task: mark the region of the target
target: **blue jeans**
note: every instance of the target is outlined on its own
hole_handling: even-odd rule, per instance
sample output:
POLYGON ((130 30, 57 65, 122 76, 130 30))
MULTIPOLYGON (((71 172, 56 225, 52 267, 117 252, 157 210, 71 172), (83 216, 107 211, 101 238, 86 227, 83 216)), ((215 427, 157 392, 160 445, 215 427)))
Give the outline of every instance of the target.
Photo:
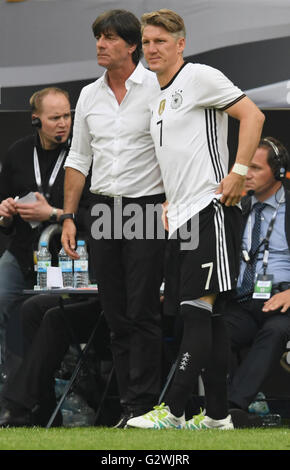
POLYGON ((7 323, 12 313, 17 317, 17 312, 24 299, 23 300, 22 290, 31 287, 31 281, 28 282, 24 277, 17 260, 7 249, 0 258, 0 336, 1 358, 0 362, 4 362, 5 344, 6 331, 7 323))

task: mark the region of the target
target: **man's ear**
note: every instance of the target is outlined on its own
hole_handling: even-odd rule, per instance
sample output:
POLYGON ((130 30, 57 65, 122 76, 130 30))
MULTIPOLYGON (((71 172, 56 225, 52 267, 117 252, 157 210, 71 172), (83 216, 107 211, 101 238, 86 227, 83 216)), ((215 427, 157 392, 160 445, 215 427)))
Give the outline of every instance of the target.
POLYGON ((135 44, 133 45, 129 45, 129 46, 128 50, 130 54, 133 54, 137 47, 137 45, 135 44))
POLYGON ((177 40, 178 52, 179 53, 181 53, 182 54, 185 48, 186 43, 185 38, 180 38, 177 40))

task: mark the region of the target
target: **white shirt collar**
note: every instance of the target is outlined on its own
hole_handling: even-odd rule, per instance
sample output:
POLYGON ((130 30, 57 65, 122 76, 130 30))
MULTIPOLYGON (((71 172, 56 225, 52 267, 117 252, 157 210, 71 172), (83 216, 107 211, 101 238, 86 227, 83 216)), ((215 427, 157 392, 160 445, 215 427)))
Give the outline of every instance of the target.
POLYGON ((145 69, 141 62, 139 60, 139 62, 135 69, 131 75, 127 80, 127 81, 131 81, 135 83, 140 84, 143 82, 145 69))
MULTIPOLYGON (((138 65, 136 67, 133 72, 128 78, 125 83, 132 82, 138 84, 142 84, 144 79, 144 75, 145 69, 142 63, 139 61, 138 65)), ((108 86, 107 75, 107 70, 106 69, 100 79, 102 83, 102 86, 108 86)))

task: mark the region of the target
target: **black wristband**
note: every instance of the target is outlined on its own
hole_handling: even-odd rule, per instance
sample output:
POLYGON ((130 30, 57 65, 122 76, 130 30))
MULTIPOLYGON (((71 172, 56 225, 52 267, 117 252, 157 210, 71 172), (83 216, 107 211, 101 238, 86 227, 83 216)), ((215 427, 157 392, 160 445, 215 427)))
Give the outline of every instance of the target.
POLYGON ((59 223, 62 224, 65 219, 73 219, 71 220, 75 221, 75 214, 73 213, 65 213, 61 215, 59 219, 59 223))

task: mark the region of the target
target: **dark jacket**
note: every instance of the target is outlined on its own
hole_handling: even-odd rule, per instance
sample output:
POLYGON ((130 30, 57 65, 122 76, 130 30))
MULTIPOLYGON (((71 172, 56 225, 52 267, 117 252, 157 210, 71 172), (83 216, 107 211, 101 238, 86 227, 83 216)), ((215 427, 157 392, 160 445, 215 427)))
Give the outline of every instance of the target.
MULTIPOLYGON (((35 177, 33 157, 35 143, 37 146, 38 155, 43 189, 45 194, 48 186, 48 182, 58 157, 65 145, 60 145, 56 150, 45 150, 40 146, 39 139, 32 134, 19 140, 10 147, 4 160, 2 170, 0 174, 0 201, 9 197, 23 196, 31 191, 34 192, 38 191, 35 177)), ((44 222, 34 229, 18 215, 16 214, 10 227, 6 229, 2 229, 8 236, 8 244, 7 248, 17 259, 25 277, 34 277, 34 272, 33 251, 37 249, 38 242, 41 232, 50 222, 44 222)), ((64 169, 62 165, 58 173, 52 188, 48 201, 51 206, 59 208, 63 208, 64 190, 64 169)), ((82 208, 86 209, 88 206, 85 201, 85 195, 82 200, 82 208)), ((88 197, 88 188, 86 187, 86 194, 88 197)), ((79 213, 79 219, 82 217, 79 213)))

